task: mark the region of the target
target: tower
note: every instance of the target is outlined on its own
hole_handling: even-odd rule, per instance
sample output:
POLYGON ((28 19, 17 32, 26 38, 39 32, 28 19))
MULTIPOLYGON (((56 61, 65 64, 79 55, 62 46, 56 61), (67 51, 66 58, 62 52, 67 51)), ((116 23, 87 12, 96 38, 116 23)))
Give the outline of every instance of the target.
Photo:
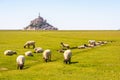
POLYGON ((38 17, 40 18, 40 13, 39 11, 38 17))

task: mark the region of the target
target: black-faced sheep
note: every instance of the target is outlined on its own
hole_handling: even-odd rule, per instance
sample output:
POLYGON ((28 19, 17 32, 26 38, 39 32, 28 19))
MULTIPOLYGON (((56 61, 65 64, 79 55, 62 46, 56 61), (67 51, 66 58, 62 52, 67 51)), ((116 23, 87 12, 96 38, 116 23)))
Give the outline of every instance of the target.
POLYGON ((65 48, 69 49, 70 48, 69 44, 65 44, 62 42, 61 41, 61 45, 63 49, 65 48))
POLYGON ((66 50, 63 55, 64 57, 64 61, 67 65, 68 61, 70 65, 71 61, 72 54, 71 50, 66 50))
POLYGON ((40 47, 36 47, 38 48, 34 48, 34 53, 42 53, 43 51, 44 50, 40 47))
POLYGON ((48 49, 44 51, 43 54, 43 58, 45 61, 46 63, 48 60, 51 61, 51 50, 48 49))
POLYGON ((27 51, 26 53, 25 51, 25 56, 33 56, 32 51, 27 51))
POLYGON ((28 47, 29 49, 31 45, 32 46, 33 46, 34 49, 35 47, 35 41, 28 41, 24 44, 24 48, 28 47))
POLYGON ((17 64, 17 69, 21 69, 19 70, 23 69, 25 61, 25 57, 23 55, 19 55, 16 60, 17 64))
POLYGON ((4 50, 4 55, 9 55, 10 56, 14 54, 18 54, 15 52, 17 51, 7 50, 5 52, 4 50))

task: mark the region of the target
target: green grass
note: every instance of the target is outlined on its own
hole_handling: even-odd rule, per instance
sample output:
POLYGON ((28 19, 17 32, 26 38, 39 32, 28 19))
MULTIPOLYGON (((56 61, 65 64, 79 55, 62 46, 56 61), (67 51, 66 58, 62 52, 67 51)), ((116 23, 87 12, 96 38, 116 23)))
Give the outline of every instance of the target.
POLYGON ((7 30, 9 31, 0 31, 0 80, 120 80, 120 31, 11 31, 7 30), (36 41, 36 47, 41 47, 44 49, 51 49, 52 53, 52 61, 47 63, 44 62, 42 58, 42 54, 36 54, 35 53, 33 57, 25 57, 26 59, 25 66, 23 70, 17 70, 16 67, 16 57, 21 54, 25 55, 24 54, 25 52, 29 50, 33 51, 33 49, 24 49, 23 47, 24 43, 29 40, 33 40, 36 41), (58 53, 56 50, 60 49, 60 42, 64 42, 69 44, 72 47, 81 45, 85 43, 88 43, 88 40, 90 40, 93 39, 97 41, 101 40, 105 41, 105 40, 109 41, 113 41, 112 43, 110 42, 108 44, 89 49, 72 49, 72 54, 73 52, 72 59, 72 64, 63 64, 63 57, 62 53, 58 53), (16 50, 15 51, 19 54, 11 56, 6 56, 3 54, 6 49, 16 50))

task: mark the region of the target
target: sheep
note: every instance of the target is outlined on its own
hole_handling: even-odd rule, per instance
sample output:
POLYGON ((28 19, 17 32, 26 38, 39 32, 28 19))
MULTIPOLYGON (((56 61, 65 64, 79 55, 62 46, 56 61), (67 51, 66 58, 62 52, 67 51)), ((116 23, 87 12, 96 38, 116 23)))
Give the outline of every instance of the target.
POLYGON ((29 49, 31 45, 32 46, 33 46, 34 49, 35 47, 35 41, 28 41, 24 44, 24 48, 28 47, 29 49))
POLYGON ((64 57, 64 64, 65 62, 67 65, 68 61, 70 65, 71 61, 72 54, 71 50, 66 50, 63 55, 64 57))
POLYGON ((103 44, 107 44, 109 42, 105 41, 104 40, 103 44))
POLYGON ((17 64, 17 69, 21 69, 19 70, 23 69, 25 61, 25 57, 23 55, 19 55, 16 60, 17 64))
POLYGON ((4 55, 9 55, 10 56, 14 54, 18 54, 15 52, 17 51, 7 50, 5 52, 4 50, 4 55))
POLYGON ((36 47, 38 48, 34 48, 34 53, 42 53, 43 51, 44 50, 40 47, 36 47))
POLYGON ((65 50, 61 49, 56 51, 60 52, 58 53, 64 53, 65 50))
POLYGON ((88 47, 92 48, 96 45, 91 44, 88 44, 88 47))
POLYGON ((97 41, 93 40, 88 40, 88 42, 91 46, 92 45, 96 46, 95 42, 97 41))
POLYGON ((69 44, 65 44, 62 42, 61 41, 61 45, 64 49, 65 48, 69 49, 70 48, 69 44))
POLYGON ((46 63, 48 60, 51 61, 51 50, 48 49, 44 51, 43 54, 43 58, 45 61, 46 63))
POLYGON ((101 45, 107 44, 107 41, 99 41, 96 43, 99 43, 101 45))
POLYGON ((26 53, 25 51, 25 56, 33 56, 32 51, 27 51, 26 53))
POLYGON ((85 44, 80 46, 76 47, 79 49, 84 49, 89 46, 85 44))
POLYGON ((102 45, 102 43, 96 42, 95 45, 98 46, 102 45))

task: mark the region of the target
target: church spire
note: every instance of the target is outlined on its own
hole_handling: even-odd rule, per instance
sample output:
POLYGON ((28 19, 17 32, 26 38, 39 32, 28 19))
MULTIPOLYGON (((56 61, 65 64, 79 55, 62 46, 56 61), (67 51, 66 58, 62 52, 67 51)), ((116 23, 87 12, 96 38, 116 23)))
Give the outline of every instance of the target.
POLYGON ((40 11, 38 16, 39 18, 40 16, 40 11))

